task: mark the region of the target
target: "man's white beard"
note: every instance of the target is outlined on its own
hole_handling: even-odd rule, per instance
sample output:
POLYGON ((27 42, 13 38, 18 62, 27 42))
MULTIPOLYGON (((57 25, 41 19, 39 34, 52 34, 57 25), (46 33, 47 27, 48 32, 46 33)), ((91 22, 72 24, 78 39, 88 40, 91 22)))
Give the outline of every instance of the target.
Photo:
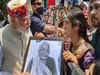
MULTIPOLYGON (((18 26, 20 26, 20 27, 16 29, 19 33, 28 33, 30 29, 29 27, 28 28, 21 26, 20 25, 18 21, 18 19, 16 19, 18 26)), ((31 25, 26 25, 26 26, 30 26, 31 25)))
POLYGON ((27 29, 23 27, 16 29, 18 32, 23 33, 28 33, 30 30, 30 28, 27 29))

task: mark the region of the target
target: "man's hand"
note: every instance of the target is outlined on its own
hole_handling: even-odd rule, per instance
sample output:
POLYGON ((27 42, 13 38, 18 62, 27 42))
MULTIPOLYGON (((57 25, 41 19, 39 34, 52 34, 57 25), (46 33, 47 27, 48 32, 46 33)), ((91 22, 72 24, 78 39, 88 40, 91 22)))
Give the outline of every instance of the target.
MULTIPOLYGON (((27 72, 24 72, 19 74, 18 75, 31 75, 31 74, 27 72)), ((16 75, 18 74, 14 73, 14 75, 16 75)))
POLYGON ((31 74, 27 72, 24 72, 20 74, 18 75, 31 75, 31 74))
POLYGON ((50 25, 46 25, 44 28, 43 32, 46 33, 51 34, 56 32, 59 31, 63 34, 64 34, 64 29, 54 26, 50 25))
POLYGON ((44 38, 45 37, 43 33, 38 33, 36 32, 34 36, 35 38, 39 40, 44 38))
POLYGON ((78 61, 76 57, 77 56, 75 56, 68 50, 66 51, 64 51, 63 56, 66 61, 68 61, 68 60, 73 62, 77 65, 78 65, 78 61))
POLYGON ((58 27, 57 32, 58 37, 63 37, 64 35, 64 29, 60 28, 59 29, 58 27))

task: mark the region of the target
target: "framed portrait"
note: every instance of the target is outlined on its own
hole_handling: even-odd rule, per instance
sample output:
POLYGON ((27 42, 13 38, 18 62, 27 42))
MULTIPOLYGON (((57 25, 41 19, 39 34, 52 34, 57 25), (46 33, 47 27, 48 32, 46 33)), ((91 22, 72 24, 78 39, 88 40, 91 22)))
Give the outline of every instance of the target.
POLYGON ((30 39, 29 43, 25 57, 25 61, 24 63, 22 72, 28 72, 32 74, 33 75, 62 75, 62 66, 63 68, 62 63, 63 59, 62 58, 62 53, 64 48, 63 45, 64 47, 64 42, 61 40, 38 40, 30 39))

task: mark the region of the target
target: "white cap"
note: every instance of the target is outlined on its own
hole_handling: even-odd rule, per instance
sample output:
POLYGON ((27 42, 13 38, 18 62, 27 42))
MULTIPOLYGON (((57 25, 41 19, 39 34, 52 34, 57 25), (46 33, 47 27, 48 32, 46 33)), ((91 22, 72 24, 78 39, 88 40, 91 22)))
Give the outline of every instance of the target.
POLYGON ((7 7, 11 10, 16 9, 14 8, 18 8, 26 4, 27 0, 13 0, 9 1, 9 3, 7 5, 7 7))

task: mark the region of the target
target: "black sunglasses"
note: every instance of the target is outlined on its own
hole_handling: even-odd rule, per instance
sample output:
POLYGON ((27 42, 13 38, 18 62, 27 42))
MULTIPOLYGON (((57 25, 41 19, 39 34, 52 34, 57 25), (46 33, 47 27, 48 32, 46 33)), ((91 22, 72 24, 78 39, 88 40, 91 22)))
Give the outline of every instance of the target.
POLYGON ((32 5, 39 5, 39 6, 43 3, 39 2, 31 2, 32 5))

